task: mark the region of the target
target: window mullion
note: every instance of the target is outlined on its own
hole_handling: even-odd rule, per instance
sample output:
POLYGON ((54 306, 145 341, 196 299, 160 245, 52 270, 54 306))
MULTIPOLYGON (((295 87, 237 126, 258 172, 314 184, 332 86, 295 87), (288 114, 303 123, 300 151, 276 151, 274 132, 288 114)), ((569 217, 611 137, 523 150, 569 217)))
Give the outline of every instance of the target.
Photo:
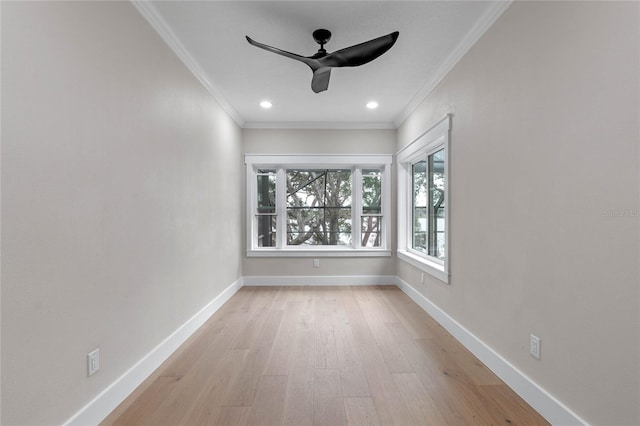
POLYGON ((282 166, 276 169, 276 211, 277 217, 276 222, 277 248, 282 248, 286 247, 287 237, 287 223, 286 198, 287 191, 285 170, 282 166))
MULTIPOLYGON (((391 218, 390 212, 391 206, 390 198, 382 196, 381 199, 382 226, 381 230, 382 234, 382 248, 388 249, 387 240, 390 234, 391 218)), ((387 165, 382 168, 382 177, 381 188, 382 194, 391 194, 391 166, 387 165)))
POLYGON ((257 185, 256 172, 253 167, 247 167, 246 173, 247 187, 250 189, 247 191, 246 208, 246 216, 248 228, 246 243, 247 243, 247 249, 254 249, 258 246, 257 239, 257 231, 256 233, 257 223, 256 215, 257 207, 257 185))
POLYGON ((352 221, 352 246, 356 249, 360 249, 362 244, 361 229, 362 199, 362 175, 361 168, 357 167, 354 167, 352 172, 353 176, 352 181, 352 215, 351 213, 352 221))
POLYGON ((414 223, 414 203, 415 195, 413 190, 414 186, 413 177, 413 163, 407 163, 406 187, 407 193, 409 196, 406 203, 407 211, 407 226, 406 230, 407 240, 407 248, 413 249, 413 245, 414 223))
POLYGON ((413 207, 413 198, 414 196, 413 191, 413 187, 412 164, 409 162, 408 167, 409 172, 407 176, 407 182, 409 190, 408 193, 410 197, 407 204, 408 209, 408 213, 407 242, 409 248, 413 249, 413 207))
POLYGON ((449 272, 449 239, 450 213, 451 209, 450 205, 449 186, 449 161, 448 134, 444 148, 444 191, 445 213, 444 212, 445 220, 445 258, 444 263, 445 271, 449 272))

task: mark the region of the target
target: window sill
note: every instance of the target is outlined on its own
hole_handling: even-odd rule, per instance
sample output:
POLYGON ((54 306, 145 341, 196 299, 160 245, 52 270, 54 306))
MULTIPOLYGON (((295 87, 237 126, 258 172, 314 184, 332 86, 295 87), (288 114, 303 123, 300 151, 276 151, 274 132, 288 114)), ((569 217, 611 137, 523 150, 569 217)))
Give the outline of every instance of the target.
POLYGON ((429 274, 445 283, 449 283, 449 275, 447 271, 445 271, 444 266, 407 251, 402 251, 398 250, 397 254, 397 258, 429 274))
POLYGON ((342 249, 334 249, 315 248, 306 250, 296 249, 270 249, 248 250, 247 253, 247 257, 332 257, 391 257, 391 250, 380 249, 378 250, 356 250, 348 248, 342 249))

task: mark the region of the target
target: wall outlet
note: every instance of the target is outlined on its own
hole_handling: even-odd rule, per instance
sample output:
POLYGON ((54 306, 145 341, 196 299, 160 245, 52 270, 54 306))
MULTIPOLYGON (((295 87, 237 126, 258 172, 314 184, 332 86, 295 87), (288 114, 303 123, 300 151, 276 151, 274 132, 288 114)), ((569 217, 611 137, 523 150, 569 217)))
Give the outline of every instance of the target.
POLYGON ((536 358, 537 359, 541 359, 541 339, 538 337, 532 334, 530 334, 530 342, 529 349, 530 355, 536 358))
POLYGON ((320 266, 320 259, 313 259, 313 267, 315 268, 319 268, 320 266))
POLYGON ((424 281, 425 275, 423 271, 421 274, 421 284, 424 284, 425 280, 424 281))
POLYGON ((91 376, 95 374, 99 369, 99 348, 98 348, 88 354, 87 357, 87 368, 88 376, 91 376))

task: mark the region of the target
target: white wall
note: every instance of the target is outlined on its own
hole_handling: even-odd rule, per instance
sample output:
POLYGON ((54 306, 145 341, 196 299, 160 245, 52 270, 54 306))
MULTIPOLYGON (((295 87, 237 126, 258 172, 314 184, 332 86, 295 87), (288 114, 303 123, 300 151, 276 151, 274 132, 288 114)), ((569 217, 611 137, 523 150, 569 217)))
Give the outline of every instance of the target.
POLYGON ((1 245, 2 424, 56 424, 67 419, 241 275, 252 276, 294 275, 399 275, 586 420, 595 424, 640 424, 639 227, 637 216, 613 216, 606 211, 633 211, 639 208, 639 3, 515 3, 397 131, 376 130, 239 130, 129 3, 1 3, 2 172, 1 245), (419 272, 394 258, 322 259, 321 268, 313 270, 310 259, 244 258, 244 178, 241 153, 395 153, 449 111, 455 113, 452 143, 451 285, 429 280, 421 286, 419 272), (94 377, 86 378, 86 352, 101 347, 101 371, 94 377), (530 331, 543 338, 541 362, 526 354, 530 331), (487 188, 493 192, 495 211, 486 208, 487 188))
POLYGON ((46 3, 2 2, 2 18, 2 424, 61 424, 215 297, 241 276, 241 208, 242 180, 240 131, 129 2, 52 2, 46 3), (93 377, 86 376, 86 353, 100 346, 102 369, 93 377))
MULTIPOLYGON (((396 130, 288 130, 244 129, 242 133, 243 145, 243 154, 393 154, 396 148, 396 130)), ((358 276, 395 275, 395 254, 391 257, 351 258, 334 257, 321 259, 319 268, 313 268, 312 258, 267 258, 243 257, 243 275, 247 277, 258 276, 358 276)), ((395 187, 395 168, 392 166, 392 186, 395 187)), ((392 246, 395 250, 395 228, 392 232, 393 242, 392 246)), ((243 242, 247 240, 243 231, 243 242)), ((391 220, 394 224, 394 211, 391 220)), ((395 196, 391 205, 395 205, 395 196)))
POLYGON ((515 2, 398 130, 398 148, 405 146, 447 113, 454 113, 451 152, 451 285, 432 279, 421 285, 418 271, 399 260, 397 274, 588 422, 595 424, 639 424, 639 251, 639 50, 639 2, 515 2), (542 337, 542 357, 539 361, 528 355, 529 332, 542 337), (630 211, 632 215, 612 216, 610 211, 630 211))

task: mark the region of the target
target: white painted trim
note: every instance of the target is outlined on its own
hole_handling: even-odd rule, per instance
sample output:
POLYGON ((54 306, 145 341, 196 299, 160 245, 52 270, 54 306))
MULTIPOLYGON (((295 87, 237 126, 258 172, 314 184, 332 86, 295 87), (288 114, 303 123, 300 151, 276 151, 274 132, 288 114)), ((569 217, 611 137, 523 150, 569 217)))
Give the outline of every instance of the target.
POLYGON ((298 154, 245 154, 244 159, 246 164, 252 166, 256 164, 263 168, 267 168, 271 166, 286 166, 293 165, 297 167, 304 166, 316 166, 327 165, 332 166, 339 165, 372 167, 392 164, 393 156, 385 154, 298 154))
POLYGON ((451 207, 449 171, 451 130, 453 114, 447 114, 396 154, 397 170, 397 236, 398 258, 426 272, 444 282, 448 284, 450 275, 449 262, 450 254, 449 245, 450 215, 451 207), (441 266, 434 257, 424 255, 420 256, 411 252, 412 230, 412 218, 411 195, 413 186, 411 172, 412 163, 421 159, 426 160, 430 154, 444 147, 445 162, 444 166, 445 172, 445 198, 446 202, 445 217, 445 257, 444 262, 441 266))
POLYGON ((449 134, 452 128, 452 121, 454 114, 450 113, 439 120, 427 130, 417 137, 411 142, 396 153, 397 163, 413 161, 416 154, 422 151, 429 152, 435 150, 447 142, 443 140, 449 137, 449 134))
POLYGON ((206 89, 216 100, 225 111, 234 121, 238 126, 242 127, 245 123, 245 121, 226 99, 222 93, 214 84, 201 66, 179 40, 169 25, 156 10, 152 3, 148 1, 130 0, 131 3, 159 35, 162 39, 206 89))
POLYGON ((249 129, 308 129, 313 130, 328 129, 351 130, 393 130, 398 127, 392 122, 245 122, 242 128, 249 129))
POLYGON ((418 269, 428 273, 445 283, 449 283, 449 273, 445 272, 444 266, 431 261, 426 257, 414 255, 410 251, 398 250, 397 253, 397 258, 400 260, 410 264, 418 269))
POLYGON ((64 425, 97 425, 108 415, 150 375, 227 301, 243 286, 241 277, 210 302, 122 375, 92 400, 64 423, 64 425))
POLYGON ((63 425, 97 425, 105 418, 227 301, 243 286, 352 286, 375 285, 396 285, 426 312, 448 331, 457 340, 477 357, 512 389, 552 424, 563 425, 589 425, 585 421, 501 356, 414 288, 396 275, 379 276, 246 276, 237 280, 132 367, 74 415, 66 421, 63 425))
POLYGON ((514 391, 519 395, 539 413, 553 425, 587 425, 587 423, 557 399, 550 394, 490 347, 427 298, 397 276, 396 285, 426 312, 448 331, 451 335, 478 358, 514 391))
POLYGON ((407 118, 423 101, 510 5, 513 0, 495 1, 458 44, 435 72, 432 78, 426 82, 399 116, 392 122, 246 122, 227 100, 195 59, 179 40, 169 25, 157 11, 150 1, 140 0, 130 0, 131 3, 193 74, 218 102, 231 118, 242 128, 257 129, 397 129, 407 118))
MULTIPOLYGON (((302 250, 293 248, 257 248, 246 252, 247 257, 271 257, 275 258, 290 257, 377 257, 390 257, 392 254, 391 250, 383 249, 364 249, 347 246, 343 249, 326 249, 325 246, 309 246, 302 250)), ((252 244, 252 241, 248 241, 248 245, 252 244)))
MULTIPOLYGON (((325 256, 368 257, 391 256, 390 243, 389 222, 391 193, 389 183, 393 156, 385 154, 345 154, 341 155, 319 154, 305 154, 301 155, 287 154, 273 155, 245 154, 246 175, 247 195, 245 210, 246 218, 246 253, 248 257, 292 257, 325 256), (286 183, 285 169, 290 167, 301 168, 334 168, 337 166, 350 169, 354 173, 352 183, 357 186, 362 184, 354 171, 365 168, 381 168, 383 184, 382 203, 383 213, 388 217, 383 219, 383 245, 378 248, 362 248, 360 238, 353 238, 350 246, 287 246, 286 235, 286 183), (255 216, 257 211, 257 182, 256 175, 258 169, 276 169, 276 247, 259 247, 255 216)), ((351 217, 355 226, 359 226, 360 213, 354 210, 358 203, 353 203, 351 210, 351 217)))
POLYGON ((397 279, 396 275, 380 276, 372 275, 374 276, 247 276, 243 277, 244 286, 356 286, 379 285, 396 285, 397 279))
POLYGON ((417 92, 413 99, 399 116, 393 121, 396 128, 400 127, 402 124, 426 98, 453 68, 506 10, 511 4, 513 0, 495 1, 471 28, 466 35, 451 52, 445 60, 434 73, 432 78, 426 82, 424 86, 417 92))

